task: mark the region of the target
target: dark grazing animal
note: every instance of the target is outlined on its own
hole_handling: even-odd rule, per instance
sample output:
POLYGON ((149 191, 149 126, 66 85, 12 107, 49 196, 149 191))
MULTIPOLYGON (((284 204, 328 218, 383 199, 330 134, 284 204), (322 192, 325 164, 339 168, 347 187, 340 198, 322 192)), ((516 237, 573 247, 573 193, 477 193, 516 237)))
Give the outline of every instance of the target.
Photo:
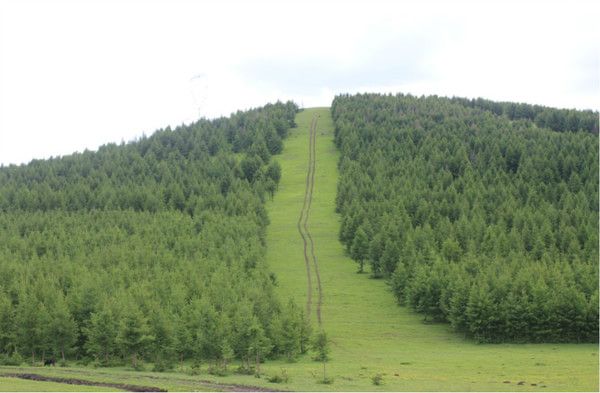
POLYGON ((54 358, 49 358, 51 359, 46 359, 44 362, 44 366, 50 366, 48 365, 55 366, 56 362, 54 358))

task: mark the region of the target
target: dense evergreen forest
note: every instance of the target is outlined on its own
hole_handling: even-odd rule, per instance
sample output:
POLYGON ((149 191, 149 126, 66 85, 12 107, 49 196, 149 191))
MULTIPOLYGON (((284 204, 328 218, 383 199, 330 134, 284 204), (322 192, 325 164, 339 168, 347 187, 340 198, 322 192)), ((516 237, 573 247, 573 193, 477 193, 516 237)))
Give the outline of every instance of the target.
POLYGON ((372 276, 387 278, 398 301, 424 314, 425 319, 449 322, 454 329, 483 342, 597 342, 598 335, 598 113, 478 100, 368 94, 336 97, 332 106, 336 143, 341 151, 339 184, 336 205, 342 216, 340 238, 361 270, 369 264, 372 276))
POLYGON ((270 158, 282 150, 282 142, 293 123, 298 106, 288 101, 210 121, 204 120, 172 130, 168 128, 127 144, 102 146, 100 150, 45 160, 34 160, 29 165, 0 167, 0 351, 3 361, 18 363, 23 359, 78 359, 105 366, 127 361, 139 368, 142 359, 153 363, 156 370, 165 370, 178 361, 191 360, 197 367, 202 361, 220 373, 233 358, 245 361, 247 371, 267 357, 285 356, 292 358, 305 350, 310 330, 300 306, 274 298, 276 279, 265 267, 265 228, 268 223, 264 202, 274 194, 281 175, 279 164, 270 158))
POLYGON ((538 105, 532 105, 523 103, 503 102, 497 102, 481 98, 473 99, 469 99, 458 97, 453 97, 451 101, 471 108, 475 108, 489 111, 497 115, 502 115, 512 120, 518 120, 523 119, 533 121, 538 127, 545 128, 560 132, 569 131, 573 132, 582 131, 598 134, 599 130, 598 113, 590 110, 582 111, 571 109, 560 109, 550 108, 538 105))

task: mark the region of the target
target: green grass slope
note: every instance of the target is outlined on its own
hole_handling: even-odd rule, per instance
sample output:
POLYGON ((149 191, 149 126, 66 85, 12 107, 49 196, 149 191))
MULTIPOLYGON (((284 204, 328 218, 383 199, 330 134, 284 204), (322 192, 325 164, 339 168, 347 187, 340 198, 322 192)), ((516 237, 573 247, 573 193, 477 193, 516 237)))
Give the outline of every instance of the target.
MULTIPOLYGON (((371 390, 414 391, 433 390, 458 391, 598 391, 598 346, 593 344, 575 345, 548 344, 534 345, 481 345, 455 334, 445 324, 424 324, 420 316, 403 307, 397 306, 384 281, 370 279, 367 274, 356 274, 356 264, 347 256, 338 240, 339 218, 335 211, 338 154, 333 142, 333 126, 328 107, 299 112, 296 120, 298 127, 291 132, 279 161, 282 167, 282 180, 274 199, 268 206, 270 221, 267 237, 269 267, 277 274, 279 295, 295 298, 298 303, 305 303, 307 287, 302 241, 295 225, 302 208, 308 160, 309 137, 308 133, 312 116, 318 115, 316 146, 316 172, 313 198, 308 226, 314 240, 321 278, 324 298, 322 310, 323 324, 332 342, 328 374, 335 379, 332 385, 316 384, 322 368, 308 356, 291 365, 279 362, 265 366, 267 373, 286 367, 291 382, 281 388, 296 390, 371 390), (376 387, 370 379, 377 374, 383 374, 382 384, 376 387)), ((317 285, 313 285, 313 315, 317 285)), ((316 315, 311 318, 316 327, 316 315)))

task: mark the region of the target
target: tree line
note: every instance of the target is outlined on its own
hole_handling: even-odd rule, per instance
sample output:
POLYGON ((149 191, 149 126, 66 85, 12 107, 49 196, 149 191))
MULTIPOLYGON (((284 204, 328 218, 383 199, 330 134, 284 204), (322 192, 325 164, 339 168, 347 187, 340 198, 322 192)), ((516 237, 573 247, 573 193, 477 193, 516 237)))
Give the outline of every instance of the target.
POLYGON ((311 330, 302 308, 291 301, 280 302, 273 293, 278 281, 265 264, 265 228, 269 221, 263 204, 276 190, 282 171, 272 156, 282 151, 282 142, 293 123, 298 107, 290 102, 274 104, 210 121, 204 120, 172 129, 168 128, 126 144, 103 146, 97 150, 44 160, 35 160, 27 165, 0 167, 0 354, 7 363, 29 359, 34 363, 50 358, 73 359, 105 366, 129 362, 138 369, 144 361, 153 362, 155 370, 167 370, 179 362, 205 363, 216 372, 222 372, 234 358, 242 361, 247 372, 266 359, 283 356, 292 359, 307 350, 311 330))
MULTIPOLYGON (((336 207, 342 218, 340 238, 362 272, 368 266, 373 277, 386 278, 399 302, 423 313, 426 319, 448 322, 458 331, 484 342, 598 342, 598 136, 592 132, 557 132, 536 124, 535 119, 510 117, 499 111, 482 110, 461 99, 366 94, 336 96, 332 106, 336 143, 341 152, 340 169, 336 207)), ((587 117, 587 111, 576 116, 587 117)))
POLYGON ((498 102, 481 98, 473 99, 469 99, 458 97, 452 97, 451 101, 468 107, 492 112, 497 115, 502 115, 511 120, 530 120, 539 127, 549 129, 560 132, 578 132, 580 131, 598 134, 599 130, 599 119, 598 112, 590 110, 561 109, 551 108, 539 105, 533 105, 524 103, 504 102, 498 102))

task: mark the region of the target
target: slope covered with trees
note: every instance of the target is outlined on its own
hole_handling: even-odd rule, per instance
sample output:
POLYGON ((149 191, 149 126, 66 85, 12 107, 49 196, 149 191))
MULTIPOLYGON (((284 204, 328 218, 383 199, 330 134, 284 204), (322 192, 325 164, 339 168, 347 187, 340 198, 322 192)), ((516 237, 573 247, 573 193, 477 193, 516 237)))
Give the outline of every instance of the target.
POLYGON ((529 120, 535 123, 538 127, 545 128, 560 132, 572 132, 583 131, 598 134, 599 130, 598 113, 590 110, 583 111, 572 109, 558 109, 541 106, 522 103, 506 102, 497 102, 481 98, 473 99, 469 99, 458 97, 453 97, 450 101, 469 107, 489 111, 497 115, 502 115, 511 120, 529 120))
MULTIPOLYGON (((364 264, 369 264, 372 276, 388 278, 397 300, 435 320, 448 321, 457 330, 482 341, 543 342, 598 341, 598 113, 544 109, 531 116, 512 116, 504 112, 510 104, 431 97, 371 95, 337 96, 332 106, 337 145, 341 151, 339 184, 336 205, 342 217, 340 238, 362 272, 364 264), (559 133, 546 128, 541 118, 560 119, 567 114, 559 133)), ((533 107, 514 105, 523 110, 533 107)))
POLYGON ((279 165, 270 157, 280 152, 289 127, 293 127, 297 106, 290 102, 276 104, 211 121, 202 120, 187 126, 163 130, 128 144, 102 146, 98 151, 45 160, 36 160, 25 166, 0 167, 0 352, 6 356, 32 358, 90 358, 103 365, 126 360, 137 368, 140 358, 154 363, 157 370, 170 367, 174 361, 208 362, 221 371, 234 357, 249 363, 280 355, 293 357, 305 349, 308 332, 302 308, 274 298, 275 277, 268 272, 264 261, 267 218, 264 203, 275 191, 281 175, 279 165))

